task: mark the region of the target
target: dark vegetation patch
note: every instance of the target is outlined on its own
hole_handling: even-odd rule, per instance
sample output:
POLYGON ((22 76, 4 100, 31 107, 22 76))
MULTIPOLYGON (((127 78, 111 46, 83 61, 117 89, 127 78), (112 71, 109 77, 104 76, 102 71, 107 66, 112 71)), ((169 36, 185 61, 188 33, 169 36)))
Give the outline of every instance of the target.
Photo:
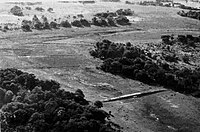
POLYGON ((64 20, 66 21, 61 21, 60 25, 61 27, 70 28, 72 27, 68 20, 64 20))
POLYGON ((136 4, 134 2, 126 1, 125 0, 125 4, 134 4, 132 5, 136 4))
POLYGON ((45 9, 41 7, 36 7, 35 10, 38 11, 42 12, 46 10, 45 9))
POLYGON ((85 19, 80 19, 81 24, 85 27, 91 27, 91 26, 90 22, 85 19))
POLYGON ((192 10, 200 10, 199 8, 192 7, 183 5, 184 4, 180 4, 179 8, 183 9, 192 10))
POLYGON ((176 39, 172 36, 168 35, 164 35, 160 38, 162 38, 163 42, 157 45, 147 45, 147 47, 134 46, 129 42, 125 44, 121 43, 115 43, 108 40, 104 40, 101 42, 97 42, 94 49, 90 51, 90 54, 96 58, 99 58, 103 60, 103 63, 97 68, 107 72, 127 78, 132 78, 130 79, 138 80, 144 83, 151 85, 156 85, 163 86, 182 93, 186 94, 190 94, 196 97, 200 97, 200 69, 198 66, 194 68, 190 68, 190 62, 192 57, 184 58, 184 53, 189 53, 184 51, 184 47, 191 48, 195 51, 195 46, 200 44, 200 37, 194 37, 191 35, 183 36, 185 35, 179 35, 176 39), (182 50, 183 54, 177 54, 182 50))
POLYGON ((45 81, 37 79, 33 74, 26 73, 16 69, 5 69, 0 71, 0 111, 1 131, 4 132, 69 132, 109 132, 121 132, 120 127, 116 124, 108 120, 111 114, 106 112, 100 109, 103 105, 101 101, 97 101, 93 104, 90 104, 90 102, 84 99, 84 93, 79 89, 74 93, 70 92, 60 89, 60 85, 58 82, 51 80, 45 80, 45 81))
POLYGON ((29 10, 33 9, 30 7, 25 7, 25 9, 29 10))
POLYGON ((71 22, 71 25, 75 27, 83 27, 82 23, 80 22, 82 21, 77 20, 73 20, 75 21, 71 22))
POLYGON ((49 24, 50 28, 53 29, 59 29, 59 24, 55 21, 51 21, 49 24))
POLYGON ((154 6, 158 6, 160 5, 156 2, 154 1, 141 1, 137 4, 145 6, 151 6, 149 5, 154 6))
POLYGON ((195 19, 200 20, 200 11, 198 12, 199 11, 195 11, 189 10, 191 11, 186 12, 182 10, 182 11, 177 12, 177 14, 183 17, 187 17, 195 19))
POLYGON ((120 9, 115 12, 119 15, 130 16, 134 15, 134 11, 133 11, 130 9, 120 9))
POLYGON ((13 15, 20 16, 24 16, 23 12, 21 8, 22 7, 16 6, 14 6, 14 7, 10 9, 10 11, 13 15))
POLYGON ((94 4, 96 2, 92 0, 85 0, 83 1, 78 1, 79 3, 86 4, 94 4))
POLYGON ((114 12, 108 12, 110 11, 95 14, 93 18, 92 19, 92 24, 96 26, 109 27, 116 27, 117 25, 126 26, 124 25, 129 25, 131 24, 128 18, 126 17, 129 16, 133 16, 135 12, 130 9, 120 9, 114 12))
POLYGON ((47 11, 49 12, 53 12, 53 8, 48 8, 47 11))

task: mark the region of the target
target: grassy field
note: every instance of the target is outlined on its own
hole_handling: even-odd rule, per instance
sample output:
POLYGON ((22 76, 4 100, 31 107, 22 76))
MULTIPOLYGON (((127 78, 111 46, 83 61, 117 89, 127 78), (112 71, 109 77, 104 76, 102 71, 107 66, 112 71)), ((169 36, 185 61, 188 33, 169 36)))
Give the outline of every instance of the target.
MULTIPOLYGON (((85 93, 87 99, 92 101, 104 99, 121 95, 144 91, 152 89, 164 89, 160 87, 149 86, 138 81, 127 79, 97 70, 96 67, 102 62, 90 56, 89 51, 97 41, 104 39, 109 39, 116 42, 130 42, 141 45, 150 42, 160 42, 160 36, 164 34, 186 34, 199 35, 200 31, 200 21, 188 18, 181 17, 176 13, 181 9, 162 7, 147 7, 136 5, 128 5, 121 3, 104 3, 86 4, 84 5, 79 3, 67 4, 56 3, 51 1, 41 5, 34 5, 33 9, 38 6, 45 8, 52 7, 55 13, 43 12, 38 12, 34 10, 29 11, 25 10, 25 17, 15 17, 8 13, 10 8, 14 6, 9 4, 0 4, 0 23, 12 23, 19 24, 22 19, 31 19, 34 14, 47 16, 50 20, 62 18, 68 15, 75 15, 81 13, 88 19, 91 19, 92 15, 98 12, 107 11, 114 11, 121 8, 130 8, 136 12, 132 19, 138 21, 132 21, 132 26, 108 27, 99 27, 93 26, 90 28, 74 28, 66 29, 62 28, 58 29, 38 31, 36 30, 26 33, 20 30, 4 32, 0 32, 0 68, 14 67, 32 73, 36 74, 38 78, 45 79, 53 79, 61 83, 62 88, 70 91, 74 91, 79 88, 85 93)), ((144 97, 112 102, 104 104, 104 109, 108 111, 111 110, 114 117, 110 119, 123 127, 125 132, 175 132, 179 131, 192 132, 198 132, 200 129, 200 106, 199 108, 200 99, 188 96, 168 90, 164 92, 151 95, 144 97)))

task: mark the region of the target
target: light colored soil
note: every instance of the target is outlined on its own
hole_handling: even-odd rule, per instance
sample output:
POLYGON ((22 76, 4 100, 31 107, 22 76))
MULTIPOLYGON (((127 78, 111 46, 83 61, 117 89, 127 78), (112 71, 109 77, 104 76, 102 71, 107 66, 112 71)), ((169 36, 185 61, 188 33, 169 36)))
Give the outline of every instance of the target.
MULTIPOLYGON (((70 91, 74 91, 79 88, 83 90, 87 99, 93 101, 141 91, 145 91, 151 89, 160 89, 160 87, 149 86, 137 81, 126 79, 106 73, 94 68, 102 62, 97 59, 93 59, 88 52, 96 42, 105 38, 118 42, 125 42, 129 41, 135 44, 143 44, 147 42, 156 42, 160 41, 160 35, 165 34, 187 34, 200 35, 200 22, 192 19, 179 17, 176 13, 179 9, 166 8, 162 7, 146 7, 130 5, 120 5, 116 3, 112 6, 105 4, 99 4, 96 8, 92 7, 96 12, 100 10, 102 11, 119 9, 120 8, 130 8, 134 10, 139 18, 143 18, 143 21, 135 22, 130 26, 114 28, 101 28, 92 26, 91 28, 79 28, 51 30, 35 31, 29 33, 25 33, 20 30, 4 32, 0 32, 0 68, 4 68, 13 67, 36 74, 38 78, 45 79, 54 79, 61 83, 62 88, 70 91)), ((105 103, 103 110, 112 111, 113 116, 115 117, 110 119, 123 127, 125 132, 174 132, 178 131, 191 132, 199 132, 200 128, 200 100, 195 98, 170 91, 166 91, 144 97, 136 98, 120 101, 105 103)))

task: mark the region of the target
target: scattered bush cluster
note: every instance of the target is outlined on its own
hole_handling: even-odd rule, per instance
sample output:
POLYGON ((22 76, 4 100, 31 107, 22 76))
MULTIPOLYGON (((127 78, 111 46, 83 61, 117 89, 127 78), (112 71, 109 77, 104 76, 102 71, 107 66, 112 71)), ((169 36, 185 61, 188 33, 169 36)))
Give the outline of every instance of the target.
POLYGON ((72 26, 77 27, 89 27, 91 26, 90 22, 89 22, 85 19, 81 18, 80 20, 74 20, 74 21, 70 23, 68 20, 64 20, 59 23, 56 22, 56 20, 49 22, 47 18, 43 15, 39 21, 39 18, 35 15, 34 14, 32 21, 24 20, 22 21, 21 26, 22 30, 28 32, 28 31, 32 31, 31 29, 43 30, 46 29, 58 29, 60 27, 71 28, 72 26))
POLYGON ((107 12, 97 13, 93 16, 106 18, 110 16, 112 17, 116 17, 117 15, 117 13, 115 12, 108 12, 110 11, 107 12))
POLYGON ((183 17, 187 17, 195 19, 200 20, 200 11, 198 12, 199 11, 195 11, 189 10, 191 11, 186 12, 182 10, 182 11, 177 12, 177 14, 183 17))
POLYGON ((151 5, 152 6, 159 6, 159 4, 157 2, 153 1, 140 1, 138 4, 140 5, 147 6, 151 5))
POLYGON ((71 23, 72 26, 77 27, 90 27, 91 25, 91 24, 88 20, 80 18, 82 19, 78 20, 75 20, 72 22, 71 23))
POLYGON ((182 44, 183 45, 190 46, 195 48, 198 43, 199 45, 200 41, 200 35, 197 37, 196 37, 192 35, 178 35, 177 38, 173 38, 175 37, 172 35, 162 35, 161 38, 164 44, 172 45, 177 44, 177 42, 182 44))
MULTIPOLYGON (((125 44, 119 43, 115 43, 108 40, 104 40, 101 42, 96 42, 95 49, 90 51, 90 54, 95 57, 99 58, 103 60, 103 62, 98 68, 106 72, 109 72, 113 74, 141 81, 141 82, 152 85, 161 85, 179 92, 187 94, 192 94, 197 97, 200 97, 200 67, 193 70, 186 68, 180 69, 174 66, 170 65, 170 62, 175 62, 176 64, 177 59, 175 55, 169 56, 164 54, 164 55, 156 57, 147 49, 143 49, 138 46, 132 46, 129 42, 125 44)), ((166 52, 160 53, 162 54, 166 52)))
POLYGON ((130 16, 134 15, 134 11, 133 11, 130 9, 120 9, 115 12, 119 15, 127 16, 130 16))
POLYGON ((74 93, 69 92, 61 89, 59 83, 52 81, 44 81, 37 79, 33 74, 29 74, 16 69, 5 69, 0 71, 0 101, 1 105, 0 114, 1 128, 2 132, 67 132, 95 132, 121 132, 119 125, 105 119, 110 117, 110 114, 100 109, 103 105, 100 101, 96 101, 93 105, 83 98, 85 97, 82 91, 79 89, 74 93))
MULTIPOLYGON (((41 22, 36 15, 34 15, 32 21, 24 20, 22 21, 21 26, 22 30, 27 32, 30 31, 32 30, 30 29, 35 29, 40 30, 49 29, 53 28, 56 29, 60 27, 71 28, 72 26, 77 27, 91 27, 91 25, 100 26, 104 27, 111 26, 115 27, 118 25, 116 24, 124 26, 125 25, 130 25, 129 19, 125 16, 130 16, 134 14, 134 12, 129 9, 120 9, 115 12, 99 13, 95 14, 95 17, 93 17, 92 22, 89 21, 83 18, 85 17, 81 14, 78 14, 76 18, 76 16, 73 17, 74 19, 75 20, 70 23, 68 20, 64 20, 59 23, 57 23, 56 18, 54 21, 48 22, 47 17, 43 16, 41 18, 41 22), (78 16, 78 20, 77 18, 78 16)), ((54 11, 50 7, 48 11, 54 11)), ((39 9, 37 10, 41 10, 43 9, 39 9)))
POLYGON ((125 4, 133 4, 134 6, 135 2, 125 1, 125 4))
POLYGON ((125 16, 132 16, 134 13, 135 12, 130 9, 120 9, 114 12, 104 12, 95 14, 92 20, 92 24, 98 26, 117 26, 117 24, 120 25, 130 25, 129 19, 125 16))
MULTIPOLYGON (((200 10, 200 9, 193 7, 184 5, 184 4, 179 3, 175 2, 171 3, 171 1, 165 0, 161 1, 163 0, 158 0, 154 1, 143 1, 137 2, 137 4, 145 6, 154 6, 169 7, 177 7, 182 9, 193 10, 200 10)), ((130 2, 126 2, 126 4, 132 4, 130 2)))
POLYGON ((199 8, 192 7, 184 5, 179 3, 180 6, 178 6, 182 9, 193 10, 200 10, 199 8))

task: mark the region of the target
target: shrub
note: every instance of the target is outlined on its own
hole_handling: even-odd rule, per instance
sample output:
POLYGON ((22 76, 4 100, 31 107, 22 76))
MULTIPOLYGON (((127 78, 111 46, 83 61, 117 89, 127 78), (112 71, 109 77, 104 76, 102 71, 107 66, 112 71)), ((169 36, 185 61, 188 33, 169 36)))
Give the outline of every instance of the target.
POLYGON ((126 16, 120 16, 115 19, 117 24, 122 25, 130 25, 129 20, 126 16))
POLYGON ((31 32, 31 27, 28 25, 22 25, 21 27, 24 32, 31 32))
POLYGON ((50 28, 58 29, 58 25, 55 21, 51 21, 53 22, 50 22, 50 28))
POLYGON ((10 12, 14 15, 19 16, 24 16, 22 10, 19 6, 13 6, 15 7, 11 8, 10 12))
POLYGON ((53 12, 53 8, 48 8, 47 11, 49 12, 53 12))
POLYGON ((90 27, 92 25, 85 19, 80 19, 81 24, 86 27, 90 27))
POLYGON ((72 22, 71 21, 71 25, 77 27, 83 27, 82 23, 80 22, 82 21, 76 20, 72 22))
POLYGON ((37 7, 36 6, 35 10, 42 12, 46 10, 41 7, 37 7))
POLYGON ((62 21, 60 24, 61 27, 70 28, 71 28, 71 25, 68 20, 64 20, 66 21, 62 21))

